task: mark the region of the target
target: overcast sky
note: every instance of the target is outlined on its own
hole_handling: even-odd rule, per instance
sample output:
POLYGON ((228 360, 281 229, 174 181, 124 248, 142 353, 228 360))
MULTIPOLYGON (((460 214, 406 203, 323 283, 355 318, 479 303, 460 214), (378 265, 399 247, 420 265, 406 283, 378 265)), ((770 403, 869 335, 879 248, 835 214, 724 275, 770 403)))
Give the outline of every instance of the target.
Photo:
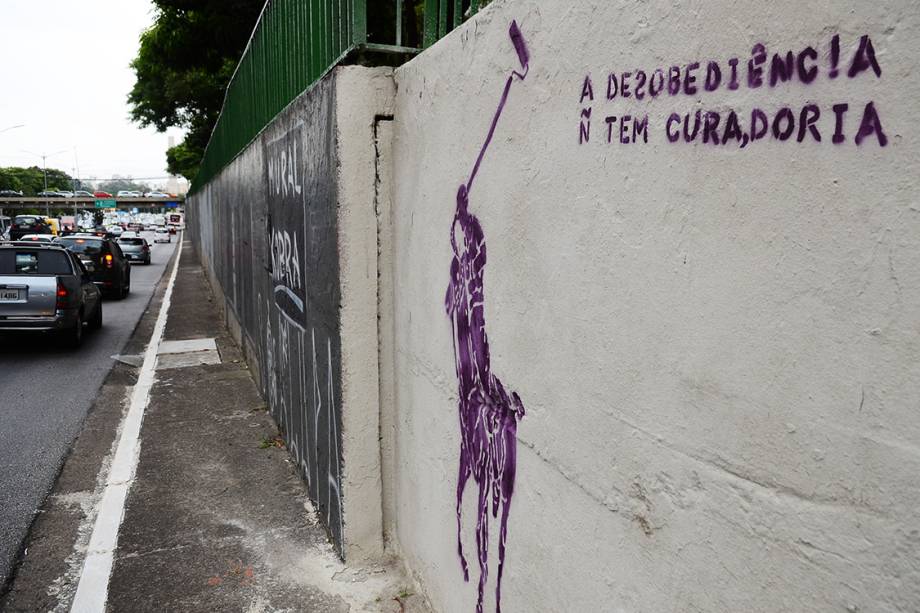
MULTIPOLYGON (((136 178, 165 176, 165 151, 168 145, 167 134, 157 132, 152 128, 142 129, 130 121, 127 97, 135 78, 129 64, 136 55, 140 33, 154 21, 150 0, 0 0, 0 162, 0 166, 42 166, 41 157, 23 152, 48 153, 62 152, 48 158, 47 165, 71 173, 79 161, 80 177, 108 178, 117 175, 130 175, 136 178), (19 128, 3 131, 16 124, 26 124, 19 128)), ((170 130, 179 142, 183 133, 170 130)))

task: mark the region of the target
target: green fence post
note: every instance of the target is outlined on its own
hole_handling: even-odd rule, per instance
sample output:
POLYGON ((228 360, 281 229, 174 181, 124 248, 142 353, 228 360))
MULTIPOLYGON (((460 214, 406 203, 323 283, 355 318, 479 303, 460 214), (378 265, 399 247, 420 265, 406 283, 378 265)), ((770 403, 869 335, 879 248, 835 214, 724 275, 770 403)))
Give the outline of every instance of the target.
POLYGON ((427 48, 434 44, 438 39, 438 27, 437 23, 438 15, 438 0, 425 0, 424 9, 424 47, 427 48))
POLYGON ((357 45, 365 44, 367 41, 367 4, 366 0, 354 0, 353 26, 354 30, 352 42, 357 45))

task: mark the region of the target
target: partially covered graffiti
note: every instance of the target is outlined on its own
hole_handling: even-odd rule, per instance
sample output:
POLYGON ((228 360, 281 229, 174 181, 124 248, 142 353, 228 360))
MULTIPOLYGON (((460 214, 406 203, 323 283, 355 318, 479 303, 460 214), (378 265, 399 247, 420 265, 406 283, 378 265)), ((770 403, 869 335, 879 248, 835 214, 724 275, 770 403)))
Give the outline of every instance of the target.
POLYGON ((462 502, 466 484, 471 476, 478 487, 476 538, 479 572, 477 612, 482 612, 484 591, 488 575, 489 510, 494 518, 500 513, 499 560, 496 583, 496 612, 501 610, 501 583, 504 566, 508 519, 516 472, 516 433, 518 420, 524 415, 524 406, 518 395, 508 391, 491 370, 489 346, 485 328, 483 279, 486 260, 486 242, 479 220, 469 210, 469 195, 475 178, 490 143, 515 78, 524 80, 529 68, 529 57, 525 42, 516 22, 512 22, 509 32, 523 70, 509 75, 489 130, 469 178, 458 190, 450 237, 453 255, 445 304, 451 322, 458 384, 458 406, 461 437, 456 503, 458 551, 465 580, 469 580, 468 566, 462 543, 462 502))
POLYGON ((268 402, 296 464, 307 484, 310 496, 337 546, 343 551, 343 519, 341 489, 341 396, 337 390, 340 380, 340 339, 338 319, 339 292, 336 259, 336 204, 330 184, 334 179, 333 135, 322 120, 330 111, 321 95, 303 102, 308 108, 293 109, 266 133, 263 146, 264 176, 268 190, 266 234, 266 267, 271 288, 263 322, 268 402), (303 114, 316 121, 302 121, 303 114))

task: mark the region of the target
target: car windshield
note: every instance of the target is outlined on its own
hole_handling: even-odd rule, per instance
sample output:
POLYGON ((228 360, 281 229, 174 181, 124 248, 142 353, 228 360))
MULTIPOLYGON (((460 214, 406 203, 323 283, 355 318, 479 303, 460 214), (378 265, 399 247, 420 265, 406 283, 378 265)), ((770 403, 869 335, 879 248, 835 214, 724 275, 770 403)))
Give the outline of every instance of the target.
POLYGON ((81 253, 91 255, 101 253, 104 241, 86 238, 62 238, 58 242, 74 253, 81 253))
POLYGON ((35 250, 25 249, 21 250, 5 249, 0 251, 0 275, 69 275, 74 273, 69 258, 65 252, 57 250, 35 250))

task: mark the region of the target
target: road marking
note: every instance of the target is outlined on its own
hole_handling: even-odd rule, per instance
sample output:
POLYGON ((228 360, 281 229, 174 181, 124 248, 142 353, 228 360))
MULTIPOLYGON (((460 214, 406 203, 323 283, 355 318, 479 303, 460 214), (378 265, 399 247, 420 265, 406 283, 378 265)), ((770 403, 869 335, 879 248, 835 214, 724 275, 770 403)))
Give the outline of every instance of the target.
POLYGON ((105 611, 109 580, 112 569, 120 525, 123 519, 126 498, 136 471, 140 448, 139 436, 145 411, 149 403, 151 389, 155 381, 155 368, 160 345, 163 337, 173 290, 178 271, 182 248, 180 244, 174 264, 136 383, 133 389, 128 410, 120 425, 120 436, 102 497, 97 507, 98 512, 90 539, 84 564, 71 608, 71 613, 101 613, 105 611))

